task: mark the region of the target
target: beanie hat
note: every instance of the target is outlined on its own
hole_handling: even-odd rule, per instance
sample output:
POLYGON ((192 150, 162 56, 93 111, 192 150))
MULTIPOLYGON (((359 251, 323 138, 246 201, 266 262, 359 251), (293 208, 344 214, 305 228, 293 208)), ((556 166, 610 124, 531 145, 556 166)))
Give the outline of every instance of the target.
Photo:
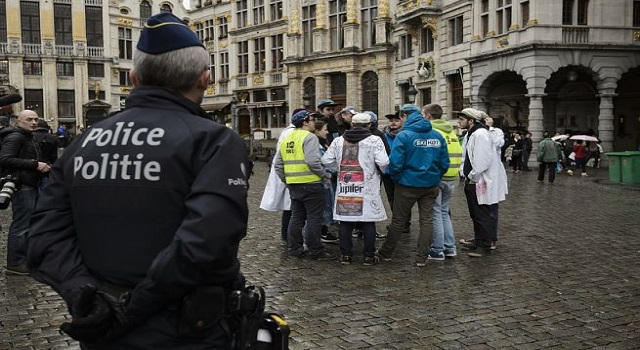
POLYGON ((145 24, 136 47, 139 50, 148 54, 160 54, 188 47, 197 46, 205 48, 195 33, 184 22, 174 15, 170 13, 161 13, 148 18, 145 24))

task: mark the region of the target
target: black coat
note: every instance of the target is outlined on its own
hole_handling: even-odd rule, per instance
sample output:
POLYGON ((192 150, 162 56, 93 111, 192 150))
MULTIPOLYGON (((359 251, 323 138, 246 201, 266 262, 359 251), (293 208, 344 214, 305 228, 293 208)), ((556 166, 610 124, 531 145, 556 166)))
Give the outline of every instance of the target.
POLYGON ((0 163, 3 175, 9 174, 17 177, 19 184, 35 187, 38 186, 43 174, 37 170, 38 166, 38 161, 43 161, 41 155, 39 145, 34 141, 32 132, 18 127, 10 126, 0 130, 0 139, 2 139, 2 145, 0 151, 0 163))
POLYGON ((125 110, 90 127, 68 147, 52 169, 49 184, 40 195, 32 220, 28 243, 28 264, 34 278, 51 286, 69 303, 78 287, 90 282, 99 285, 107 283, 133 289, 129 306, 133 312, 148 315, 180 302, 186 293, 200 286, 228 286, 241 277, 237 255, 239 243, 246 233, 248 215, 247 198, 247 150, 244 142, 235 132, 209 119, 201 108, 183 97, 168 90, 150 87, 137 87, 127 97, 125 110))
POLYGON ((33 134, 34 141, 38 144, 40 148, 42 161, 49 164, 54 164, 58 157, 58 137, 52 134, 46 129, 36 129, 33 134))

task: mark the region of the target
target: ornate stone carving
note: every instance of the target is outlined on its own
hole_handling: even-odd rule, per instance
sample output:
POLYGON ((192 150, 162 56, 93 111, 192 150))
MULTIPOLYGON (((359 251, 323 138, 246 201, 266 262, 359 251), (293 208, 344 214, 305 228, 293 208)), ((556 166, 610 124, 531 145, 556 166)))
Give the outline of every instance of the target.
POLYGON ((636 42, 640 41, 640 31, 637 31, 633 32, 633 37, 636 42))
POLYGON ((434 40, 437 40, 438 36, 438 21, 437 17, 433 17, 424 15, 421 18, 422 23, 423 27, 428 27, 432 32, 432 36, 434 40))
POLYGON ((259 85, 264 85, 264 76, 262 75, 254 75, 252 78, 252 83, 254 86, 259 85))
POLYGON ((133 22, 133 20, 128 18, 118 18, 118 21, 117 21, 119 25, 128 26, 132 26, 133 22))
POLYGON ((378 18, 388 18, 390 17, 389 12, 390 11, 389 4, 389 0, 379 0, 378 5, 378 18))
POLYGON ((292 9, 289 24, 289 29, 288 33, 291 34, 298 34, 300 33, 299 24, 299 14, 297 9, 292 9))
POLYGON ((325 18, 326 16, 326 6, 321 2, 316 4, 316 27, 314 28, 322 29, 326 28, 325 18))
POLYGON ((503 36, 505 37, 498 38, 496 42, 497 47, 499 48, 503 48, 509 46, 509 43, 508 36, 503 36))
POLYGON ((347 0, 347 18, 346 23, 358 23, 357 18, 357 6, 358 8, 357 0, 347 0))

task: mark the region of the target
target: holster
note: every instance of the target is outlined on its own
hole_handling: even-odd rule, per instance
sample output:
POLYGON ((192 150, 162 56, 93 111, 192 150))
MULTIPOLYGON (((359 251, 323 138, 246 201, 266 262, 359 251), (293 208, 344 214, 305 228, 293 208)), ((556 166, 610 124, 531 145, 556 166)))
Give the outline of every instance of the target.
POLYGON ((217 324, 225 312, 227 301, 225 288, 217 286, 203 286, 195 289, 184 297, 180 308, 178 332, 180 336, 196 337, 205 336, 208 331, 217 324))

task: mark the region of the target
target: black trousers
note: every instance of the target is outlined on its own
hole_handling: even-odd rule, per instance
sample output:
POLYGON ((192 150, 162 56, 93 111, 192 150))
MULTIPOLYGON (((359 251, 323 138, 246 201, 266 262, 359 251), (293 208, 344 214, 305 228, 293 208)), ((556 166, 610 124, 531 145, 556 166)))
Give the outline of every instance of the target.
POLYGON ((553 183, 555 179, 556 171, 556 166, 557 162, 540 162, 539 166, 538 177, 538 181, 543 181, 544 179, 545 169, 548 168, 549 175, 548 179, 549 183, 553 183))
POLYGON ((473 223, 474 229, 474 237, 476 245, 481 248, 489 249, 493 238, 493 231, 495 220, 494 216, 497 211, 497 204, 487 205, 479 205, 476 193, 476 185, 465 182, 464 190, 467 201, 469 213, 473 223))

